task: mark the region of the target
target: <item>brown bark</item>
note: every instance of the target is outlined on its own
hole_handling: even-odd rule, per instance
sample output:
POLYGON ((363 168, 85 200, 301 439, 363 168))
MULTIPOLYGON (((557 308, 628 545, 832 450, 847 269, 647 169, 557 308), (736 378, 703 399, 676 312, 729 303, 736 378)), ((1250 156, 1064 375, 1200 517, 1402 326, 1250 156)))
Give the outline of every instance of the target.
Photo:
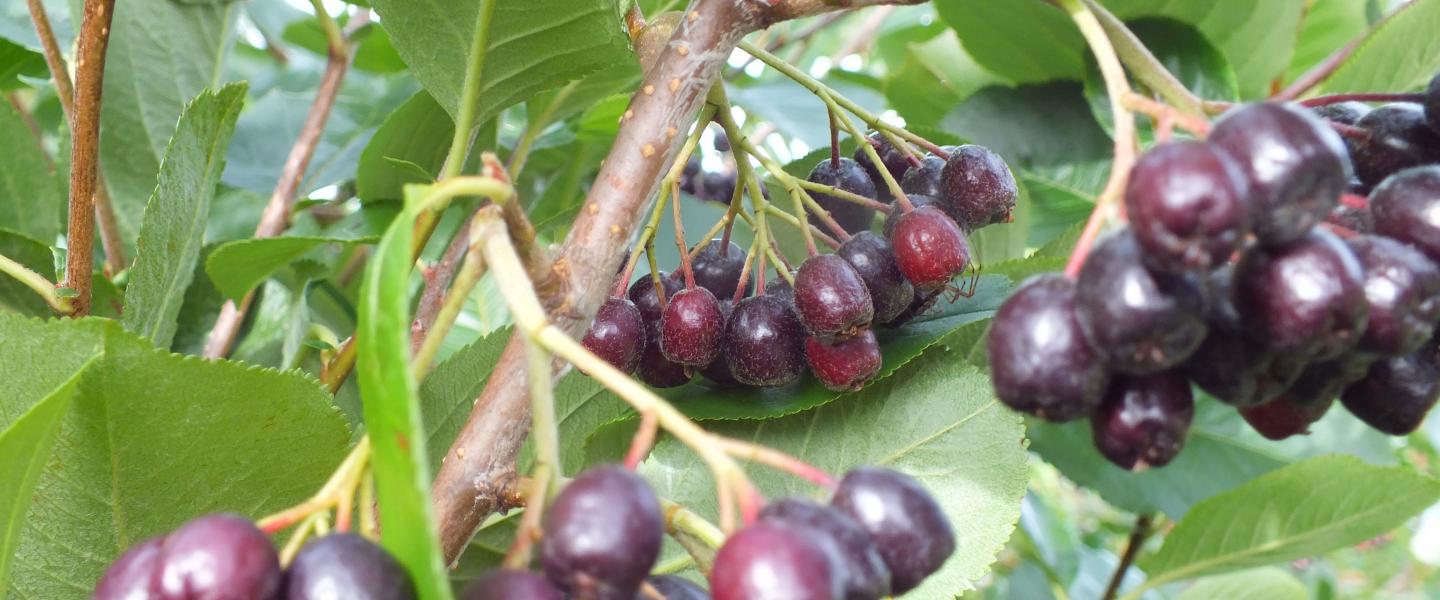
MULTIPOLYGON (((605 297, 630 237, 668 164, 672 161, 708 91, 737 42, 747 34, 780 21, 843 8, 896 3, 917 4, 922 0, 855 0, 830 4, 820 0, 700 0, 693 3, 654 66, 649 70, 623 116, 619 133, 547 278, 536 285, 554 323, 572 336, 580 333, 605 297)), ((500 490, 514 477, 514 459, 529 428, 529 400, 526 392, 523 343, 516 333, 512 337, 434 482, 432 497, 447 561, 456 559, 483 518, 497 508, 500 490)), ((556 376, 563 372, 563 365, 557 365, 556 376)))
POLYGON ((66 276, 61 285, 75 291, 72 315, 81 316, 89 314, 91 299, 91 275, 93 270, 94 202, 97 185, 97 165, 104 66, 115 0, 87 0, 84 5, 83 16, 76 55, 76 75, 72 121, 72 146, 70 192, 68 212, 66 276))

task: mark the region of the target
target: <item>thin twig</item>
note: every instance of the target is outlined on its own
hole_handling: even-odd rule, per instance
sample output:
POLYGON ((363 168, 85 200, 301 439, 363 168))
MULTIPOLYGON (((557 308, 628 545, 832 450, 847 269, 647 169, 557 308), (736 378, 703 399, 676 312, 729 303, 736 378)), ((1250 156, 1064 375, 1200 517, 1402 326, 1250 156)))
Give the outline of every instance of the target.
POLYGON ((67 234, 68 247, 65 279, 60 285, 73 291, 73 316, 89 315, 93 266, 94 204, 97 183, 100 117, 105 60, 115 0, 86 0, 76 54, 76 84, 74 94, 75 111, 72 118, 72 138, 71 171, 67 234))
POLYGON ((1204 112, 1201 100, 1173 75, 1125 25, 1122 21, 1095 0, 1081 0, 1098 22, 1108 37, 1118 58, 1141 83, 1158 94, 1169 104, 1185 114, 1203 118, 1204 112))
POLYGON ((1149 534, 1152 516, 1148 514, 1142 514, 1137 517, 1128 539, 1126 547, 1103 595, 1101 600, 1113 600, 1118 592, 1128 570, 1135 560, 1141 547, 1149 534))
POLYGON ((61 297, 57 292, 55 284, 44 277, 21 264, 3 255, 0 255, 0 273, 10 276, 37 293, 50 307, 60 314, 67 314, 71 309, 68 299, 61 297))

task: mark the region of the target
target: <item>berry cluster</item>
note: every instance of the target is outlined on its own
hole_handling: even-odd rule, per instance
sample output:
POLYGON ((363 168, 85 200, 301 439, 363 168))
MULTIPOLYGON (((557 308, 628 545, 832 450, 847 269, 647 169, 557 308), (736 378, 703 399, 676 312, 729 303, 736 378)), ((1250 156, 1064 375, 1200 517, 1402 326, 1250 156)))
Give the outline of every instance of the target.
POLYGON ((862 151, 853 159, 835 156, 816 165, 807 179, 863 197, 894 202, 882 184, 879 167, 901 184, 910 204, 895 202, 884 220, 883 235, 870 230, 877 214, 874 208, 821 192, 814 199, 848 235, 833 254, 813 254, 785 279, 753 285, 745 253, 737 245, 718 238, 693 251, 688 273, 674 272, 642 276, 632 283, 625 298, 616 293, 600 309, 582 343, 594 353, 654 387, 675 387, 689 382, 696 371, 720 386, 778 387, 797 381, 809 369, 828 390, 857 390, 878 373, 882 360, 874 326, 898 327, 925 312, 971 262, 966 232, 1010 220, 1018 193, 1016 182, 1003 160, 985 148, 971 145, 944 148, 947 159, 933 154, 915 160, 875 133, 867 139, 885 163, 877 168, 862 151))
MULTIPOLYGON (((914 479, 887 469, 869 467, 852 470, 839 484, 828 506, 796 498, 783 498, 768 505, 754 522, 730 537, 719 550, 708 580, 716 600, 756 600, 774 598, 793 600, 874 600, 904 594, 937 570, 956 548, 952 527, 932 497, 914 479)), ((635 474, 616 465, 590 469, 566 486, 545 516, 541 546, 542 575, 518 570, 493 570, 471 584, 466 593, 466 600, 501 600, 528 599, 629 600, 636 597, 645 582, 670 600, 709 599, 706 590, 675 576, 649 576, 659 553, 664 528, 660 506, 649 486, 635 474)))
POLYGON ((1181 451, 1194 411, 1191 383, 1237 409, 1254 430, 1273 440, 1303 433, 1339 398, 1351 413, 1379 431, 1398 436, 1415 430, 1440 395, 1440 339, 1435 336, 1440 309, 1440 80, 1430 85, 1430 116, 1417 104, 1392 104, 1373 109, 1359 102, 1322 106, 1312 112, 1286 104, 1262 103, 1233 108, 1216 123, 1206 141, 1166 141, 1147 152, 1133 166, 1124 197, 1129 226, 1098 242, 1073 279, 1048 274, 1024 281, 996 314, 987 344, 995 392, 1009 407, 1055 422, 1089 417, 1096 446, 1108 460, 1128 470, 1167 464, 1181 451), (1345 192, 1378 184, 1367 198, 1345 192))
POLYGON ((413 600, 417 593, 407 572, 387 552, 364 537, 344 532, 323 536, 306 544, 283 572, 276 551, 267 537, 246 518, 228 514, 212 514, 195 519, 166 535, 145 540, 130 548, 109 567, 94 589, 93 600, 201 600, 224 598, 255 600, 327 600, 338 598, 361 600, 413 600))

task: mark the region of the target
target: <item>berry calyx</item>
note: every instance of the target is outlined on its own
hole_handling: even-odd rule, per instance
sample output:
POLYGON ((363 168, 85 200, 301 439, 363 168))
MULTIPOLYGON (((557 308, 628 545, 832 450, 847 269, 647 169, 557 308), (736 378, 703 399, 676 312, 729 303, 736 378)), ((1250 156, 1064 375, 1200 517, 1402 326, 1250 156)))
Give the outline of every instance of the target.
POLYGON ((808 536, 824 545, 831 555, 837 573, 842 581, 843 594, 838 598, 849 599, 876 599, 889 595, 891 590, 890 573, 873 538, 852 519, 836 509, 798 498, 784 498, 770 504, 760 513, 760 520, 780 523, 802 530, 808 536))
POLYGON ((841 583, 830 556, 819 542, 786 525, 769 521, 759 521, 731 535, 717 553, 709 577, 713 600, 737 600, 778 599, 795 600, 833 600, 841 598, 841 583))
POLYGON ((622 467, 610 465, 592 468, 570 482, 556 497, 552 506, 546 511, 540 548, 540 561, 548 578, 572 597, 586 599, 631 598, 648 574, 658 556, 663 534, 663 524, 658 501, 647 483, 632 472, 622 467))
POLYGON ((1431 163, 1440 162, 1440 134, 1427 125, 1425 113, 1419 105, 1407 103, 1394 103, 1376 108, 1359 120, 1355 125, 1369 133, 1368 137, 1358 142, 1352 155, 1356 173, 1362 182, 1375 186, 1391 175, 1405 169, 1431 163))
POLYGON ((1179 364, 1189 357, 1203 341, 1207 330, 1202 314, 1205 303, 1198 283, 1185 276, 1154 274, 1143 263, 1144 252, 1130 231, 1122 231, 1105 239, 1095 247, 1087 258, 1076 280, 1076 313, 1083 332, 1093 347, 1115 371, 1133 374, 1154 373, 1179 364))
POLYGON ((710 291, 700 287, 695 287, 680 291, 672 297, 664 312, 661 323, 660 346, 666 358, 680 364, 693 367, 704 367, 714 361, 720 352, 720 345, 724 332, 724 316, 719 302, 710 291))
POLYGON ((844 259, 837 254, 811 256, 800 267, 795 276, 794 289, 794 304, 798 317, 811 335, 827 341, 841 340, 855 335, 869 326, 873 320, 874 310, 870 294, 859 273, 844 259))
POLYGON ((287 600, 329 600, 339 598, 359 600, 410 600, 417 597, 414 585, 408 573, 392 556, 379 546, 363 537, 349 533, 334 533, 312 541, 305 545, 287 568, 284 580, 283 597, 287 600))
POLYGON ((1374 218, 1376 233, 1393 238, 1416 247, 1434 261, 1440 261, 1440 166, 1426 166, 1406 170, 1389 177, 1371 193, 1370 205, 1374 218))
POLYGON ((1264 345, 1273 352, 1315 361, 1337 357, 1358 342, 1366 327, 1368 310, 1361 267, 1353 252, 1334 235, 1317 228, 1306 236, 1282 246, 1270 247, 1254 246, 1244 253, 1234 271, 1235 304, 1246 332, 1256 342, 1264 345))
POLYGON ((961 226, 970 231, 993 224, 1011 222, 1018 195, 1018 185, 1008 166, 999 156, 985 147, 966 144, 951 151, 941 174, 939 198, 961 226))
POLYGON ((629 299, 610 297, 600 308, 582 341, 582 345, 623 372, 631 373, 638 367, 647 339, 647 330, 639 309, 629 299))
POLYGON ((1251 226, 1256 236, 1265 244, 1279 244, 1298 239, 1329 213, 1348 184, 1351 172, 1344 145, 1339 136, 1329 125, 1308 111, 1278 103, 1259 103, 1242 106, 1229 112, 1215 124, 1207 141, 1229 154, 1246 180, 1250 203, 1251 226))
POLYGON ((741 384, 764 387, 782 386, 793 382, 803 375, 805 369, 804 346, 805 330, 789 306, 776 296, 763 295, 743 299, 737 304, 728 321, 723 356, 718 362, 724 362, 735 379, 741 384))
MULTIPOLYGON (((717 238, 710 241, 703 247, 691 262, 692 271, 697 285, 708 290, 718 298, 731 298, 739 285, 747 253, 732 241, 727 245, 717 238)), ((753 277, 745 283, 743 295, 749 295, 754 289, 753 277)))
POLYGON ((487 572, 468 586, 463 595, 464 600, 564 600, 564 594, 544 577, 532 572, 507 569, 496 569, 487 572))
MULTIPOLYGON (((873 146, 884 167, 897 182, 903 179, 912 167, 903 150, 897 148, 881 132, 871 132, 863 143, 868 143, 873 146)), ((871 161, 864 148, 857 148, 853 155, 853 160, 862 167, 876 189, 876 199, 882 202, 893 202, 894 199, 879 170, 871 161)))
POLYGON ((214 514, 196 518, 165 537, 157 564, 156 589, 158 598, 273 598, 280 588, 281 574, 277 553, 268 538, 249 519, 233 514, 214 514))
POLYGON ((901 271, 896 261, 894 250, 887 239, 873 232, 865 231, 857 234, 842 244, 836 253, 853 267, 863 281, 872 301, 874 321, 884 323, 892 320, 907 309, 914 299, 914 287, 901 271))
POLYGON ((1348 239, 1347 243, 1360 262, 1364 275, 1364 289, 1369 306, 1368 324, 1356 347, 1360 351, 1392 356, 1398 356, 1415 352, 1430 338, 1440 317, 1440 269, 1422 253, 1412 247, 1387 237, 1368 235, 1348 239))
POLYGON ((956 542, 953 529, 944 512, 927 490, 911 477, 893 470, 879 467, 859 467, 848 472, 839 483, 831 500, 831 506, 855 520, 872 538, 881 557, 891 574, 891 595, 899 596, 915 588, 928 576, 938 570, 955 550, 956 542))
POLYGON ((1407 435, 1417 429, 1440 397, 1440 368, 1420 355, 1413 354, 1382 360, 1372 365, 1367 374, 1345 390, 1341 396, 1341 402, 1349 412, 1376 430, 1395 436, 1407 435))
POLYGON ((1074 283, 1059 274, 1034 276, 1021 284, 1002 305, 994 317, 987 339, 987 348, 993 384, 997 397, 1010 408, 1052 421, 1068 421, 1090 414, 1099 403, 1109 381, 1109 372, 1102 360, 1085 339, 1075 311, 1076 297, 1074 283))
POLYGON ((841 392, 859 390, 879 372, 883 361, 878 342, 873 332, 867 329, 852 337, 828 344, 814 337, 806 337, 805 346, 806 360, 817 379, 829 390, 841 392))
POLYGON ((1194 412, 1194 403, 1189 382, 1176 370, 1151 375, 1117 377, 1111 384, 1102 403, 1090 419, 1094 443, 1102 455, 1119 467, 1130 470, 1165 466, 1177 456, 1183 447, 1194 412))
MULTIPOLYGON (((814 167, 806 179, 817 184, 833 186, 839 189, 867 198, 877 198, 877 188, 863 167, 853 159, 841 158, 835 165, 828 159, 823 160, 814 167)), ((869 207, 821 193, 812 193, 813 197, 820 206, 829 212, 831 217, 847 232, 854 233, 869 229, 874 218, 875 211, 869 207)), ((812 214, 809 218, 810 223, 824 229, 824 224, 812 214)))
POLYGON ((1192 141, 1180 141, 1159 145, 1146 153, 1134 164, 1125 192, 1126 212, 1136 239, 1144 249, 1147 263, 1156 268, 1172 272, 1197 271, 1224 263, 1239 248, 1249 230, 1249 216, 1243 176, 1230 158, 1209 144, 1192 141))
POLYGON ((897 264, 904 275, 913 285, 917 292, 928 292, 945 287, 951 279, 965 270, 970 260, 970 249, 964 233, 956 223, 942 211, 932 206, 925 206, 903 214, 898 218, 890 239, 894 249, 897 264))

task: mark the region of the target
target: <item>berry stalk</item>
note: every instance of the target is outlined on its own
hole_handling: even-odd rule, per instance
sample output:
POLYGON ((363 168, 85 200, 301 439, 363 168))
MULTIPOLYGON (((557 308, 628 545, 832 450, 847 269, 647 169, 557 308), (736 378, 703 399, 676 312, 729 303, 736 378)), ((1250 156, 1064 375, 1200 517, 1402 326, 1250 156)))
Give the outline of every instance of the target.
POLYGON ((1424 101, 1426 95, 1422 93, 1347 93, 1314 97, 1300 101, 1300 105, 1311 108, 1352 101, 1367 102, 1399 102, 1420 103, 1424 101))
MULTIPOLYGON (((840 111, 838 105, 830 92, 821 92, 820 97, 831 110, 832 119, 838 117, 840 124, 851 134, 854 139, 861 140, 860 146, 862 150, 874 165, 883 165, 884 163, 873 145, 863 141, 867 139, 847 116, 840 111)), ((898 206, 902 212, 909 212, 915 208, 894 176, 885 168, 879 168, 878 172, 896 200, 898 206)))

